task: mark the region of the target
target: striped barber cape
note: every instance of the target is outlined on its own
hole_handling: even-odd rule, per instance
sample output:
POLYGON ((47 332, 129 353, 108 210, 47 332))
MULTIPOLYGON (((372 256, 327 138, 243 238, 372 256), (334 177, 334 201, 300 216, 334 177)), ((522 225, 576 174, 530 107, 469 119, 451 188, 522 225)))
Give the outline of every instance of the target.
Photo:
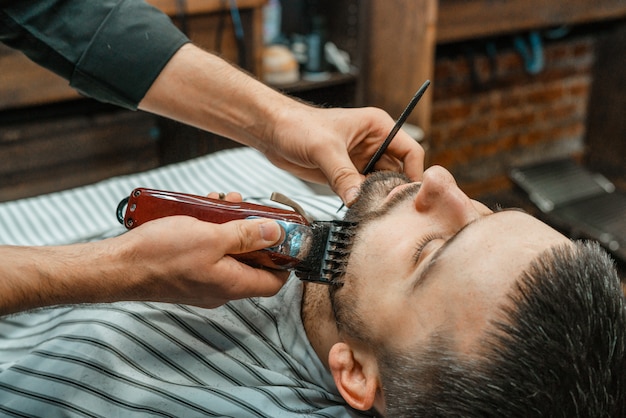
MULTIPOLYGON (((20 417, 56 417, 63 416, 124 417, 128 416, 175 417, 219 416, 224 417, 344 417, 365 416, 349 408, 338 393, 331 376, 319 360, 307 339, 300 317, 302 283, 293 276, 275 297, 233 301, 217 309, 210 310, 181 305, 154 303, 121 303, 49 308, 0 318, 0 415, 20 417)), ((201 194, 214 191, 240 191, 248 201, 269 204, 265 199, 253 199, 249 196, 268 196, 274 189, 293 197, 318 219, 333 218, 340 202, 335 196, 317 196, 306 184, 271 165, 257 152, 248 148, 226 151, 187 162, 142 173, 111 179, 97 184, 44 196, 0 204, 0 243, 16 245, 53 245, 96 239, 124 232, 115 218, 116 204, 138 186, 201 194)))

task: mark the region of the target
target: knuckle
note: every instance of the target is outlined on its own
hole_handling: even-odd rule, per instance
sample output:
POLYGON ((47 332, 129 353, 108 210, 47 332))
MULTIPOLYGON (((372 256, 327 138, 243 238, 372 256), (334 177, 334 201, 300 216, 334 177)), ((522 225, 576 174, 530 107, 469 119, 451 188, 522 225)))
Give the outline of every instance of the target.
POLYGON ((336 187, 339 185, 343 184, 348 181, 354 174, 354 169, 349 167, 344 166, 340 166, 335 168, 332 173, 331 180, 332 178, 334 183, 333 186, 336 187))
POLYGON ((233 249, 240 253, 246 251, 251 245, 253 241, 252 235, 247 227, 245 222, 235 222, 235 234, 236 238, 235 243, 236 248, 233 249))

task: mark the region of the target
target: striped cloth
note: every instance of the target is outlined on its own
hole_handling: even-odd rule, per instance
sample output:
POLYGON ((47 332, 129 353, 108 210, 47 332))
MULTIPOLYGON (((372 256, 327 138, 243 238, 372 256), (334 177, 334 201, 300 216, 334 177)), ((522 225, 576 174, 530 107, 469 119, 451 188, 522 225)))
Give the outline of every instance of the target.
MULTIPOLYGON (((330 375, 319 360, 308 341, 300 317, 302 284, 293 276, 276 296, 235 301, 213 310, 180 305, 149 303, 122 303, 52 308, 7 317, 0 320, 0 416, 47 417, 70 416, 118 417, 125 416, 174 417, 218 416, 223 417, 345 417, 364 416, 346 406, 338 393, 330 375)), ((201 194, 211 191, 239 191, 248 198, 268 196, 275 189, 294 198, 317 218, 332 218, 340 204, 336 197, 318 196, 304 183, 269 164, 261 155, 250 149, 236 149, 144 173, 121 177, 81 188, 0 205, 0 227, 2 243, 44 245, 83 241, 123 232, 114 214, 118 201, 139 186, 201 194)))

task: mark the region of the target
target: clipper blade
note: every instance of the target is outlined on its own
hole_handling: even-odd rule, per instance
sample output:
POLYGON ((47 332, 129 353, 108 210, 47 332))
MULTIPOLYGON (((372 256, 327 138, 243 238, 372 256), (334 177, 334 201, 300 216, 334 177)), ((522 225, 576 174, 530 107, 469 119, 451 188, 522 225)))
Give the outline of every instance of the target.
POLYGON ((296 276, 302 280, 329 284, 333 283, 344 274, 348 261, 354 237, 354 233, 357 224, 355 222, 339 221, 320 221, 312 223, 313 233, 313 242, 312 248, 305 260, 298 264, 295 270, 296 276))

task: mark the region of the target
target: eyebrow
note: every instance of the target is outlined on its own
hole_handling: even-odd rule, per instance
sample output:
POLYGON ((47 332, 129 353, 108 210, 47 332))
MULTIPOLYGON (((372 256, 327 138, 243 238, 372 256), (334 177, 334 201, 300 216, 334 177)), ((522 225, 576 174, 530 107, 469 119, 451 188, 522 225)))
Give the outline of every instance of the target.
MULTIPOLYGON (((434 268, 437 262, 445 251, 464 233, 466 234, 469 229, 470 225, 475 225, 495 214, 508 211, 520 211, 519 208, 512 207, 510 208, 505 208, 473 220, 465 225, 460 229, 447 241, 440 247, 435 252, 428 263, 416 277, 414 280, 412 287, 414 289, 423 283, 428 275, 434 268)), ((522 212, 526 212, 522 210, 522 212)))

